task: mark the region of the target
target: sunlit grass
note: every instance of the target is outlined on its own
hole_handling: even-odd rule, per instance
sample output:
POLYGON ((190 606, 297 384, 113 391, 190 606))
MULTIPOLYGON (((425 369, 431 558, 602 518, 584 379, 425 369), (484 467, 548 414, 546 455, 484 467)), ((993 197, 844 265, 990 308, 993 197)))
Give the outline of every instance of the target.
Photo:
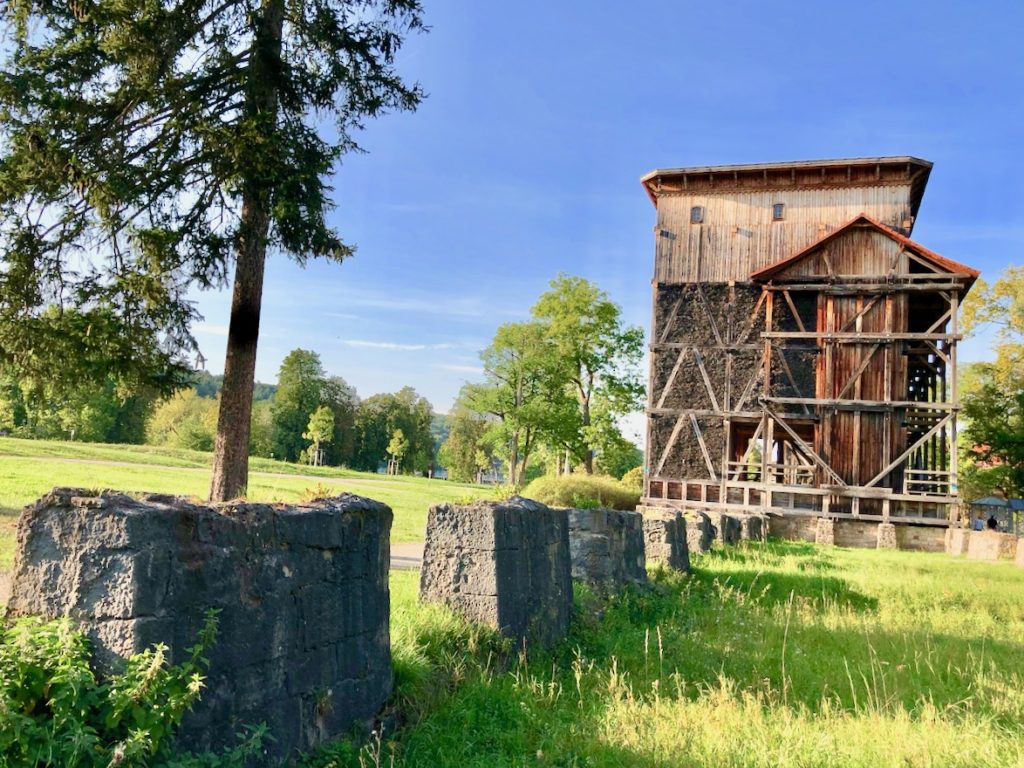
MULTIPOLYGON (((13 534, 16 517, 21 508, 55 486, 117 489, 132 492, 150 491, 205 498, 209 491, 211 455, 200 452, 139 446, 123 446, 0 438, 0 571, 10 567, 13 554, 13 534)), ((398 542, 423 540, 428 509, 431 504, 464 498, 489 496, 492 491, 486 487, 413 477, 391 477, 337 468, 315 468, 264 459, 251 459, 248 498, 257 501, 295 501, 315 490, 331 493, 352 492, 390 504, 395 514, 391 540, 398 542)))
MULTIPOLYGON (((535 653, 528 660, 502 653, 493 636, 467 626, 442 608, 417 606, 415 573, 392 573, 392 631, 398 683, 396 702, 406 715, 406 726, 363 754, 364 763, 404 766, 865 766, 1024 766, 1024 572, 1010 565, 967 562, 936 555, 817 548, 809 544, 773 543, 714 553, 702 559, 692 577, 653 571, 653 589, 623 593, 606 602, 579 588, 571 637, 551 653, 535 653)), ((311 765, 359 765, 352 748, 323 751, 311 765)))

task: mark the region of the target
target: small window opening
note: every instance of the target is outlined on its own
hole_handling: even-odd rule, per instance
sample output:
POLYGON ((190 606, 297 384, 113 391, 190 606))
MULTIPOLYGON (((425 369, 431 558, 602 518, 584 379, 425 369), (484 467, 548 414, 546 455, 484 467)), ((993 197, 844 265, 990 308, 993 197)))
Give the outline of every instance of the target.
POLYGON ((773 221, 780 221, 784 219, 785 204, 781 203, 774 203, 772 209, 772 217, 773 221))
POLYGON ((698 224, 703 222, 704 216, 704 210, 702 206, 692 206, 690 214, 690 224, 698 224))

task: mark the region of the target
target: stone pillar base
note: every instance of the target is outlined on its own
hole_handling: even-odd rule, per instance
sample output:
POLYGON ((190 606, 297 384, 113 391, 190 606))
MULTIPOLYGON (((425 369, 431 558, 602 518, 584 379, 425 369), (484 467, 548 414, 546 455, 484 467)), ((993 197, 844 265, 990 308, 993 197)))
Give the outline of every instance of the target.
POLYGON ((834 520, 830 518, 818 518, 816 523, 815 542, 820 545, 827 546, 834 546, 835 541, 834 534, 834 520))
POLYGON ((678 510, 654 510, 648 509, 643 512, 643 527, 645 554, 648 561, 661 563, 670 568, 686 572, 690 570, 687 521, 678 510))
POLYGON ((570 554, 573 578, 602 590, 618 590, 628 583, 646 583, 644 527, 641 514, 637 512, 602 509, 568 509, 570 554))
POLYGON ((568 514, 565 509, 552 509, 541 503, 520 497, 514 497, 506 501, 490 502, 481 501, 469 505, 441 504, 430 507, 428 517, 419 595, 421 602, 434 602, 446 605, 465 618, 490 626, 521 644, 550 646, 567 634, 572 604, 572 585, 568 514))
POLYGON ((896 529, 894 524, 890 523, 879 523, 877 530, 877 549, 897 549, 896 529))

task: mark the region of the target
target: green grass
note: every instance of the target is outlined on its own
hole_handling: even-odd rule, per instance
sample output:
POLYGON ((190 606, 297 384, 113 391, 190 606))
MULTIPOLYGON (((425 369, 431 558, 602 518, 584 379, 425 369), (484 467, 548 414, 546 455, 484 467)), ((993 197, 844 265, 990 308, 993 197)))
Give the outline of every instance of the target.
MULTIPOLYGON (((149 491, 205 498, 209 488, 211 455, 201 452, 150 447, 25 440, 0 437, 0 571, 8 569, 12 563, 14 526, 20 509, 54 486, 118 489, 131 492, 149 491)), ((492 490, 481 486, 405 476, 391 477, 337 468, 314 468, 265 459, 251 459, 248 498, 260 501, 294 501, 311 489, 356 493, 390 504, 395 514, 391 540, 398 542, 423 540, 428 506, 440 501, 489 496, 492 490)))
MULTIPOLYGON (((806 543, 774 543, 714 553, 699 560, 693 576, 653 572, 655 588, 602 601, 582 590, 577 593, 572 636, 550 654, 533 654, 528 661, 501 653, 500 642, 486 632, 469 627, 440 608, 416 606, 416 573, 392 573, 392 625, 397 685, 396 704, 405 713, 407 726, 383 740, 378 755, 383 765, 409 766, 865 766, 1024 766, 1024 571, 1010 565, 968 562, 939 555, 817 548, 806 543)), ((312 767, 359 765, 352 748, 326 749, 308 762, 312 767)), ((375 764, 372 743, 362 754, 364 764, 375 764)))

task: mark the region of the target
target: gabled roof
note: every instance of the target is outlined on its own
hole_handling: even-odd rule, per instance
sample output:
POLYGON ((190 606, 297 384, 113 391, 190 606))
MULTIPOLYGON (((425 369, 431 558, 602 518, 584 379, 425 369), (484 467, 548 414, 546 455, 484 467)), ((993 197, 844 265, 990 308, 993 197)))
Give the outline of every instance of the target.
POLYGON ((750 274, 750 279, 756 281, 767 280, 816 251, 827 243, 837 238, 850 229, 857 227, 869 227, 877 231, 911 251, 922 259, 934 265, 939 271, 968 277, 972 283, 980 275, 980 271, 942 256, 919 244, 904 235, 872 218, 863 212, 850 221, 829 233, 797 253, 750 274))

